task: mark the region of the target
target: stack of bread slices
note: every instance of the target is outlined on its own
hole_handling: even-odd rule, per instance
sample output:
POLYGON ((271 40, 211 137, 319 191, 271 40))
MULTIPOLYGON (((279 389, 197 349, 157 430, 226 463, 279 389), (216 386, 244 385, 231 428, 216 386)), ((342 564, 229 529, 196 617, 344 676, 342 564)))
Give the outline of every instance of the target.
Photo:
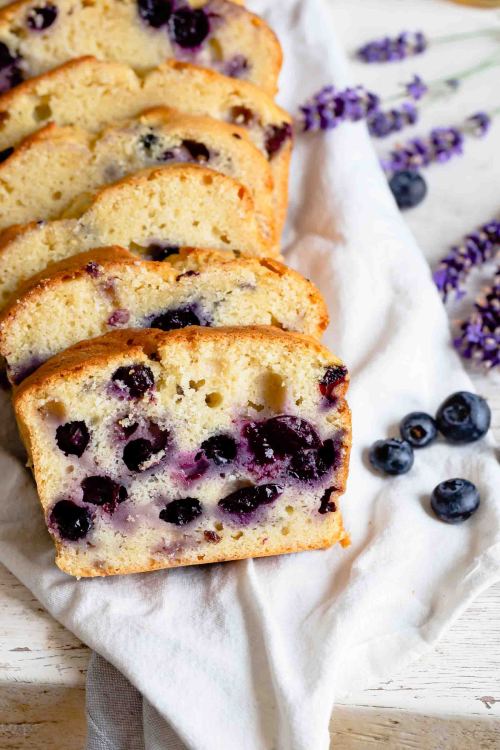
POLYGON ((315 286, 281 262, 280 239, 287 208, 287 181, 292 142, 291 117, 274 102, 281 63, 280 43, 265 22, 232 0, 22 0, 0 7, 0 353, 13 396, 15 411, 60 569, 78 577, 126 573, 322 548, 347 540, 337 503, 346 483, 350 444, 350 413, 344 398, 349 378, 345 366, 319 342, 328 322, 327 306, 315 286))

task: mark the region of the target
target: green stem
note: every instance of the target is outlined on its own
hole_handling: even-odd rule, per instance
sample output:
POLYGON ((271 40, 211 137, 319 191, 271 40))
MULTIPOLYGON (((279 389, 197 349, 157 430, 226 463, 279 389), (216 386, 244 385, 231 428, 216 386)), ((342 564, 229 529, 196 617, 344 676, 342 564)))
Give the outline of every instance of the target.
POLYGON ((469 32, 464 32, 448 35, 433 37, 429 40, 429 44, 438 44, 452 42, 484 35, 495 35, 500 34, 500 29, 491 27, 469 32))
MULTIPOLYGON (((463 80, 476 74, 482 71, 496 66, 500 64, 500 57, 498 56, 488 58, 482 62, 471 68, 465 69, 457 73, 436 79, 427 84, 429 92, 434 88, 437 88, 451 80, 463 80)), ((406 90, 383 99, 384 103, 406 98, 408 96, 406 90)))

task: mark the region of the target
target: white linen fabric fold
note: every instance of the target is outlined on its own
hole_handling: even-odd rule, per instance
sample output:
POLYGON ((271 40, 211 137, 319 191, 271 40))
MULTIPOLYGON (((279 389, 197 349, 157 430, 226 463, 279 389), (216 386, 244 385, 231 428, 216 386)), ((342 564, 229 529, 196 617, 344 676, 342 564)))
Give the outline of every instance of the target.
MULTIPOLYGON (((298 136, 293 163, 287 261, 319 285, 328 302, 332 320, 325 342, 348 363, 352 379, 349 399, 353 414, 354 441, 348 490, 341 506, 353 546, 287 556, 105 579, 75 581, 55 568, 53 550, 38 508, 34 488, 16 450, 6 400, 3 409, 1 471, 3 478, 0 560, 37 596, 50 613, 116 668, 140 691, 157 718, 162 716, 183 745, 192 750, 325 750, 329 747, 329 722, 335 699, 356 687, 373 685, 427 650, 476 595, 500 577, 500 469, 490 441, 457 448, 441 443, 418 453, 411 473, 392 479, 375 476, 366 463, 366 448, 376 439, 391 434, 402 416, 416 408, 432 412, 450 392, 472 387, 449 343, 448 323, 425 260, 393 203, 362 123, 325 134, 298 136), (439 523, 429 511, 428 496, 438 482, 458 475, 476 482, 483 499, 477 515, 458 527, 439 523)), ((250 5, 268 19, 279 35, 285 54, 281 101, 294 113, 302 100, 326 83, 348 83, 343 55, 334 37, 331 18, 319 0, 257 0, 250 5)))

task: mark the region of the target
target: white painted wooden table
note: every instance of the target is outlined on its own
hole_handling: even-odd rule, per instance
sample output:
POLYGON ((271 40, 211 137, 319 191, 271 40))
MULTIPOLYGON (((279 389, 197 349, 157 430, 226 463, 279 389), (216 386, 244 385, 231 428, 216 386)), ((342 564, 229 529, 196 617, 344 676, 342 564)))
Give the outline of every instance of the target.
MULTIPOLYGON (((353 695, 335 709, 332 724, 333 747, 342 750, 363 750, 374 747, 392 750, 500 750, 500 584, 481 595, 443 638, 436 650, 389 681, 353 695)), ((84 746, 84 687, 88 650, 44 612, 28 591, 0 566, 0 750, 81 750, 84 746)), ((443 252, 443 236, 451 242, 499 209, 500 160, 487 158, 499 151, 498 127, 495 142, 475 146, 462 164, 433 174, 430 200, 407 216, 411 227, 432 262, 443 252), (449 180, 456 184, 464 174, 470 178, 475 172, 478 179, 463 180, 462 189, 449 196, 449 180), (438 216, 432 213, 436 204, 442 208, 438 216), (476 184, 482 185, 480 201, 476 191, 476 184)), ((429 28, 428 22, 434 18, 449 25, 455 30, 467 30, 470 18, 474 19, 473 27, 480 27, 482 15, 436 0, 332 0, 332 20, 347 48, 361 41, 405 28, 429 28)), ((356 77, 380 91, 386 85, 388 94, 398 79, 406 80, 413 71, 406 63, 381 75, 380 68, 361 71, 359 66, 354 67, 356 77)), ((496 433, 500 437, 500 387, 483 380, 477 383, 481 392, 489 397, 494 410, 496 433)), ((472 88, 484 105, 484 78, 472 88)), ((447 113, 463 111, 463 103, 447 104, 447 113)), ((431 57, 415 66, 418 71, 432 64, 431 57)), ((453 70, 453 59, 448 59, 441 70, 453 70)), ((466 64, 461 54, 454 68, 466 64)), ((439 118, 439 107, 428 115, 439 118)), ((463 52, 473 56, 473 48, 463 52)), ((430 68, 423 73, 433 77, 430 68)), ((445 124, 437 119, 431 124, 445 124)))

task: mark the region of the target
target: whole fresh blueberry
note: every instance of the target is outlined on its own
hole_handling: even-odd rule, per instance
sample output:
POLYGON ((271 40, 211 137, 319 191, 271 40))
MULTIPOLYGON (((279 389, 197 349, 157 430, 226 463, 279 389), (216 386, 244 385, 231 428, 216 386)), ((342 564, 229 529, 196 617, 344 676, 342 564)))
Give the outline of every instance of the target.
POLYGON ((218 504, 221 509, 226 512, 238 515, 242 515, 250 513, 256 510, 259 506, 271 503, 284 492, 282 486, 275 484, 265 484, 258 486, 253 486, 240 488, 219 501, 218 504))
POLYGON ((58 10, 56 6, 52 4, 46 4, 46 5, 32 8, 28 11, 27 20, 27 24, 30 29, 34 31, 41 31, 50 27, 55 21, 58 14, 58 10))
POLYGON ((202 442, 201 447, 207 459, 212 461, 219 466, 231 463, 237 457, 237 444, 235 439, 231 435, 223 434, 219 434, 213 436, 202 442))
POLYGON ((487 433, 491 422, 491 412, 486 400, 475 394, 464 391, 460 391, 453 394, 444 401, 439 408, 436 417, 437 427, 447 440, 454 443, 463 444, 479 440, 487 433))
POLYGON ((159 518, 164 521, 178 526, 182 526, 187 524, 199 517, 202 513, 202 507, 199 499, 188 497, 186 498, 178 499, 168 503, 160 513, 159 518))
POLYGON ((158 328, 165 331, 175 330, 194 325, 201 325, 201 320, 192 307, 186 306, 186 307, 169 310, 159 315, 152 319, 149 325, 152 328, 158 328))
POLYGON ((369 452, 369 459, 372 466, 376 469, 390 475, 397 475, 407 473, 413 465, 414 459, 413 448, 408 441, 392 438, 387 440, 379 440, 374 443, 369 452))
POLYGON ((85 421, 72 421, 59 426, 56 430, 56 442, 60 450, 66 455, 74 455, 81 458, 90 440, 90 435, 87 427, 85 421))
POLYGON ((110 477, 97 475, 86 477, 81 483, 83 494, 83 501, 85 502, 104 507, 108 512, 113 512, 118 504, 125 501, 128 496, 126 488, 113 481, 110 477))
POLYGON ((131 399, 140 399, 147 391, 152 389, 154 385, 154 376, 152 370, 147 366, 140 364, 119 367, 112 375, 112 380, 116 385, 122 394, 127 396, 131 399))
POLYGON ((141 18, 150 26, 154 28, 159 28, 167 23, 171 15, 172 9, 172 3, 168 0, 138 0, 138 11, 141 18))
POLYGON ((426 446, 433 442, 437 436, 437 428, 435 420, 429 415, 423 412, 412 412, 403 418, 400 424, 400 433, 402 438, 412 445, 413 448, 421 448, 426 446))
POLYGON ((168 27, 170 35, 173 41, 183 48, 195 48, 202 44, 202 43, 208 35, 210 30, 209 21, 207 16, 203 9, 181 8, 173 13, 170 17, 168 27))
POLYGON ((61 538, 71 541, 76 541, 85 537, 88 533, 92 526, 92 520, 91 515, 88 510, 68 500, 60 500, 53 508, 50 515, 50 524, 56 528, 61 538))
POLYGON ((414 207, 421 203, 425 197, 427 192, 427 186, 423 177, 417 172, 410 170, 402 170, 395 173, 389 181, 389 186, 399 208, 403 210, 414 207))
POLYGON ((475 485, 470 481, 460 478, 455 478, 441 482, 435 488, 431 496, 431 506, 434 512, 439 519, 448 523, 453 524, 461 523, 469 518, 478 508, 480 504, 480 495, 475 485))

